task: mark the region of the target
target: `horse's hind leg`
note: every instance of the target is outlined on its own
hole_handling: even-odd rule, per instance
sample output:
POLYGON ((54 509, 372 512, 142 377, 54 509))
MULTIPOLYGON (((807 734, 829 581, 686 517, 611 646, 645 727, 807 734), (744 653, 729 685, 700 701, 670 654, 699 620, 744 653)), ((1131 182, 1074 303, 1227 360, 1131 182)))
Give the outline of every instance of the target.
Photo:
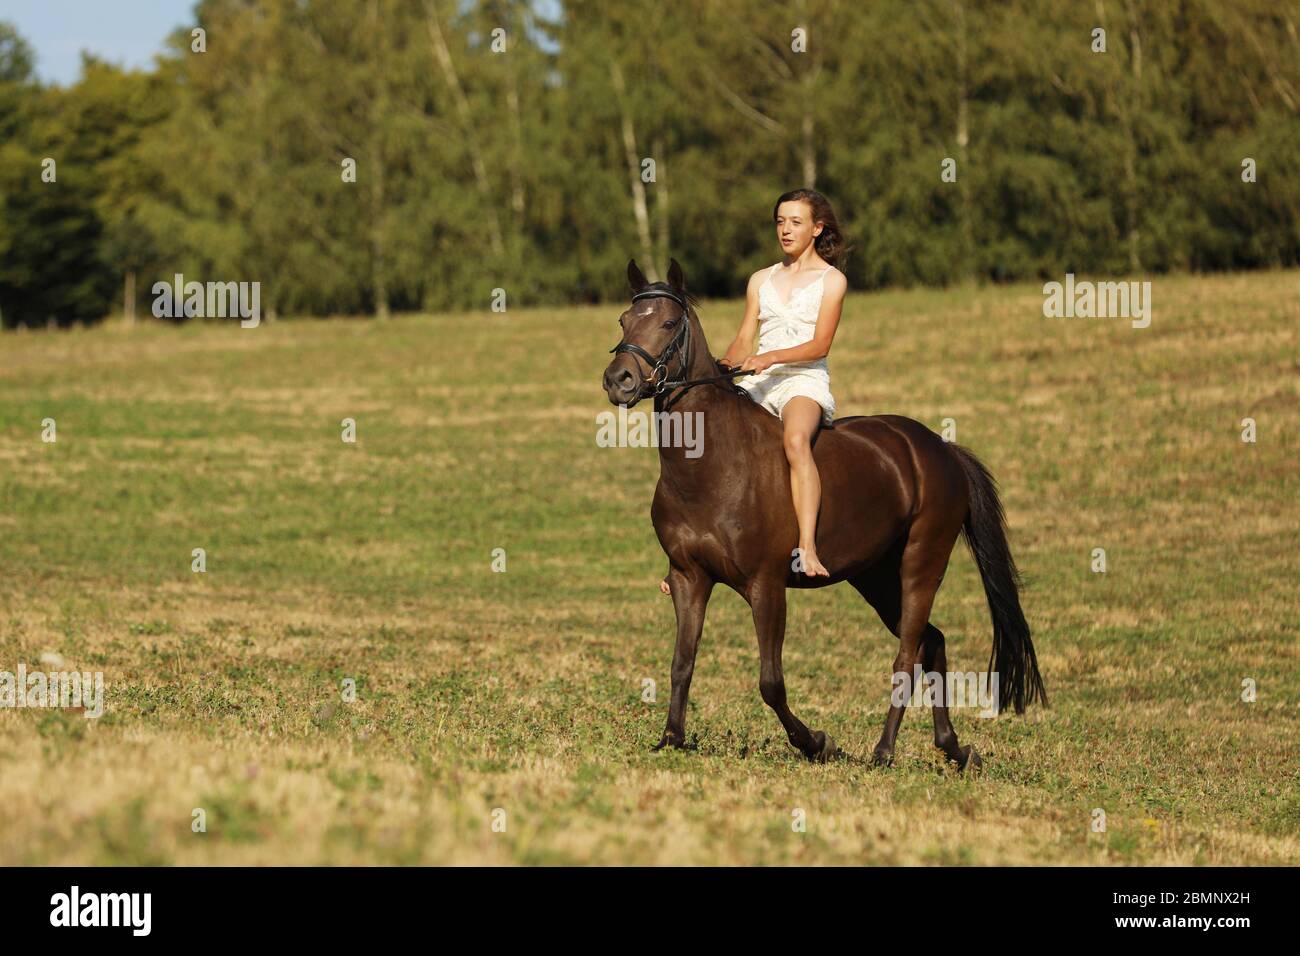
POLYGON ((812 731, 795 716, 788 707, 782 667, 782 653, 786 619, 786 603, 785 582, 779 580, 760 585, 755 583, 748 597, 755 623, 760 655, 760 690, 763 700, 775 712, 786 731, 791 744, 811 760, 824 761, 835 754, 836 748, 831 738, 821 731, 812 731))
POLYGON ((964 770, 971 762, 976 770, 983 764, 972 746, 961 747, 949 716, 947 693, 947 667, 944 634, 931 624, 927 624, 921 643, 921 655, 922 665, 927 674, 936 674, 939 684, 936 688, 936 702, 933 707, 934 735, 935 746, 943 751, 947 759, 956 764, 959 770, 964 770))
MULTIPOLYGON (((896 739, 912 691, 917 662, 927 671, 946 669, 941 633, 929 623, 929 616, 956 537, 956 530, 928 534, 918 521, 904 547, 852 582, 877 611, 884 623, 900 639, 891 679, 891 703, 881 737, 874 750, 874 763, 888 766, 893 761, 896 739)), ((944 706, 942 714, 935 708, 935 742, 951 757, 948 746, 956 748, 956 737, 944 706)))

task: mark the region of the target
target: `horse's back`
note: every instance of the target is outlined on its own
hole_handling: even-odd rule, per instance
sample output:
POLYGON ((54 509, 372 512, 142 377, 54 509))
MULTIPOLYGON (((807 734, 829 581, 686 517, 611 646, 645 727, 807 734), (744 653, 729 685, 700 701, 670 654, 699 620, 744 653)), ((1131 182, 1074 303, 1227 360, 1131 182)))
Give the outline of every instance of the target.
MULTIPOLYGON (((881 449, 897 453, 905 449, 915 464, 929 464, 930 459, 951 460, 946 441, 925 425, 913 419, 898 415, 875 415, 871 416, 850 416, 835 420, 831 427, 823 430, 823 435, 840 437, 877 446, 881 449)), ((837 441, 833 439, 830 444, 837 445, 837 441)))
MULTIPOLYGON (((834 427, 819 430, 813 450, 823 492, 818 523, 818 551, 824 563, 835 572, 847 573, 874 564, 904 533, 914 511, 917 485, 910 440, 884 416, 855 416, 836 420, 834 427)), ((792 586, 804 586, 805 580, 791 580, 792 586)))
POLYGON ((918 421, 900 415, 846 416, 818 435, 814 454, 823 484, 823 515, 840 513, 840 507, 859 508, 865 501, 874 510, 907 521, 928 504, 941 503, 946 511, 949 503, 966 505, 966 480, 960 464, 949 445, 937 434, 918 421))
MULTIPOLYGON (((831 427, 822 429, 817 438, 818 450, 833 455, 873 453, 910 461, 918 451, 932 450, 935 446, 942 447, 942 439, 920 422, 899 415, 874 415, 870 416, 852 416, 836 419, 831 427)), ((820 466, 821 455, 817 454, 817 460, 820 466)))

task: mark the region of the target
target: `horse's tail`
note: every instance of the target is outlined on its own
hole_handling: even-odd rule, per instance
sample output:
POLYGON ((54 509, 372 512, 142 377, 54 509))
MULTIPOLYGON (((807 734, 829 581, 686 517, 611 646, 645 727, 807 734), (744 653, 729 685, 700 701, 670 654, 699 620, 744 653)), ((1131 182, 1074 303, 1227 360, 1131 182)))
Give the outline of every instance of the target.
POLYGON ((1047 699, 1030 634, 1019 600, 1020 577, 1007 542, 1004 514, 994 478, 972 452, 956 444, 950 444, 967 477, 969 489, 969 512, 963 527, 966 540, 979 570, 992 618, 993 640, 988 670, 998 675, 999 692, 995 698, 998 711, 1009 701, 1017 713, 1023 713, 1025 706, 1036 699, 1047 705, 1047 699))

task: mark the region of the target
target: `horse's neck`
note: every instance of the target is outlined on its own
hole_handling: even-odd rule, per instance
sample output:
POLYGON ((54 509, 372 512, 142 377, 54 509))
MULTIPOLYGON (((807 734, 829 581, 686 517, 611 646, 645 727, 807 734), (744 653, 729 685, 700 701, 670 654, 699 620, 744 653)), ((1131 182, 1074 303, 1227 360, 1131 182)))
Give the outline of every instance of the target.
MULTIPOLYGON (((664 410, 673 415, 681 414, 676 426, 684 431, 673 433, 691 435, 695 441, 704 441, 702 448, 703 455, 690 456, 688 446, 660 444, 661 473, 680 472, 682 479, 699 476, 702 470, 699 466, 707 455, 710 442, 720 447, 728 445, 724 431, 737 420, 737 416, 729 413, 728 404, 744 398, 735 394, 733 386, 725 381, 695 385, 678 394, 670 392, 667 407, 656 398, 655 412, 664 410)), ((691 362, 685 378, 691 380, 712 378, 721 374, 709 350, 698 320, 692 317, 691 362)))
POLYGON ((686 377, 690 379, 706 378, 719 374, 716 366, 716 362, 711 354, 700 322, 692 310, 690 315, 692 339, 691 346, 691 366, 688 370, 686 377))

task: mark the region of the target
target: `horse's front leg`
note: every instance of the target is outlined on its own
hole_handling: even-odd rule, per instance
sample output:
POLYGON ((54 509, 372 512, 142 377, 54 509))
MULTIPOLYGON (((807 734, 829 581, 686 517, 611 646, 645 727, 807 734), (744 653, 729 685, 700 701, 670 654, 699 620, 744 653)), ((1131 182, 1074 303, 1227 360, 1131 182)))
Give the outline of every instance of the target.
POLYGON ((753 585, 749 598, 757 635, 760 655, 760 693, 765 703, 774 711, 784 727, 791 744, 811 760, 821 762, 835 755, 838 749, 830 737, 822 731, 812 731, 793 714, 788 705, 782 665, 782 653, 786 622, 786 597, 784 580, 773 580, 753 585))
POLYGON ((653 749, 657 751, 669 745, 679 748, 685 747, 685 712, 707 605, 715 581, 699 568, 681 570, 674 566, 670 570, 668 578, 676 615, 677 633, 671 672, 671 700, 665 729, 661 740, 653 749))

